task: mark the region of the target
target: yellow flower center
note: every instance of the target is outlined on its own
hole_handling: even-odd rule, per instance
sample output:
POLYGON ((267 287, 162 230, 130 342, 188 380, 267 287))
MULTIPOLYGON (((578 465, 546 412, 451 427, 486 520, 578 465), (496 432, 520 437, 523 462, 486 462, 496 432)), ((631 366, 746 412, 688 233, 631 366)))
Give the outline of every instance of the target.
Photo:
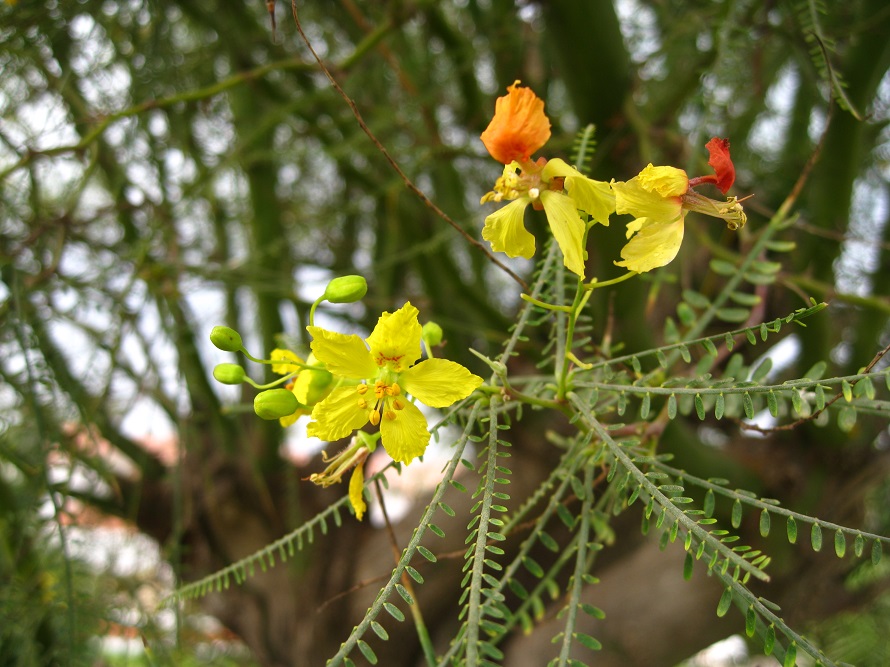
POLYGON ((356 390, 359 395, 358 402, 358 408, 370 410, 369 420, 375 427, 380 423, 381 417, 391 420, 396 420, 398 412, 405 408, 405 401, 401 396, 402 392, 400 386, 394 381, 378 379, 373 386, 374 401, 370 403, 365 397, 371 389, 371 385, 365 384, 358 385, 356 390))

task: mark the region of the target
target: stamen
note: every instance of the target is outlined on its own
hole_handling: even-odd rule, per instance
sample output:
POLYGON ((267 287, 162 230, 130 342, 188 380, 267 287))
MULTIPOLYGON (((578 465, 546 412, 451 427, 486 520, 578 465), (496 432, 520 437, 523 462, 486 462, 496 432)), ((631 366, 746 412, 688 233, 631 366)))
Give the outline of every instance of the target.
POLYGON ((395 412, 391 410, 387 410, 384 414, 385 418, 391 421, 395 420, 397 416, 395 412))
POLYGON ((372 425, 377 426, 380 422, 381 417, 379 409, 374 409, 370 414, 369 419, 372 425))

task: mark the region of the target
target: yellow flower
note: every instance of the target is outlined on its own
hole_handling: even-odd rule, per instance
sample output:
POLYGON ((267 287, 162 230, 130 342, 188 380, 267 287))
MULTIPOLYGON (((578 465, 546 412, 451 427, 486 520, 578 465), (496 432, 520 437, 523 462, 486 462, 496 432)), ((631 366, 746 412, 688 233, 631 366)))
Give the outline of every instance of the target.
POLYGON ((622 261, 615 264, 639 273, 646 272, 669 263, 678 253, 684 234, 684 219, 686 212, 683 208, 681 197, 688 189, 688 179, 684 171, 671 167, 655 167, 650 163, 638 176, 627 182, 612 182, 612 188, 616 196, 616 212, 620 214, 627 213, 634 214, 637 218, 627 225, 627 238, 632 240, 621 250, 622 261))
POLYGON ((690 188, 705 183, 713 183, 724 193, 731 187, 735 177, 734 167, 729 156, 729 142, 724 139, 713 138, 706 146, 711 156, 709 163, 715 170, 715 174, 689 179, 685 171, 673 167, 649 165, 628 182, 611 182, 616 199, 616 212, 632 214, 636 218, 626 226, 628 242, 621 251, 622 261, 614 263, 640 273, 664 266, 674 259, 678 253, 684 236, 684 221, 686 213, 691 210, 724 219, 730 229, 737 229, 745 224, 746 218, 741 205, 735 197, 729 197, 725 203, 707 198, 690 188))
POLYGON ((383 312, 370 336, 364 341, 357 335, 347 335, 312 326, 306 328, 313 337, 311 347, 316 357, 333 375, 356 383, 336 388, 312 409, 312 420, 307 429, 308 435, 332 441, 340 439, 370 423, 380 426, 381 442, 388 453, 394 460, 407 463, 424 452, 430 437, 425 417, 407 395, 431 407, 438 408, 446 407, 468 396, 483 382, 458 363, 442 359, 429 359, 416 363, 421 354, 421 329, 416 308, 407 302, 403 307, 393 313, 383 312))
POLYGON ((480 138, 493 158, 506 165, 515 161, 523 164, 531 161, 531 155, 545 144, 550 137, 550 121, 544 113, 544 103, 530 88, 520 88, 518 80, 507 88, 508 95, 497 99, 495 113, 489 125, 480 138))
POLYGON ((597 222, 608 226, 610 214, 615 210, 615 198, 608 184, 588 178, 560 159, 545 161, 541 158, 538 163, 525 167, 518 174, 519 165, 515 162, 505 167, 502 177, 496 182, 494 190, 482 198, 482 202, 514 200, 486 218, 481 236, 490 243, 493 251, 504 252, 511 257, 531 258, 535 251, 535 238, 525 227, 523 222, 525 209, 531 203, 535 209, 544 209, 551 230, 563 253, 565 267, 583 278, 585 253, 583 246, 585 224, 578 211, 585 211, 597 222))

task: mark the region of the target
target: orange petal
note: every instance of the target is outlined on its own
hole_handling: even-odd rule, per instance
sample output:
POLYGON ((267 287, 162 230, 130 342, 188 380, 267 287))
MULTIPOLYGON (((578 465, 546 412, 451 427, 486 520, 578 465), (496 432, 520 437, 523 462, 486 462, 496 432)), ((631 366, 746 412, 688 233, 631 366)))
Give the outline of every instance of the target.
POLYGON ((505 165, 515 161, 521 163, 529 162, 532 154, 543 146, 550 137, 550 121, 544 113, 544 102, 528 87, 519 87, 519 79, 507 88, 508 95, 497 98, 494 118, 480 137, 493 158, 505 165))

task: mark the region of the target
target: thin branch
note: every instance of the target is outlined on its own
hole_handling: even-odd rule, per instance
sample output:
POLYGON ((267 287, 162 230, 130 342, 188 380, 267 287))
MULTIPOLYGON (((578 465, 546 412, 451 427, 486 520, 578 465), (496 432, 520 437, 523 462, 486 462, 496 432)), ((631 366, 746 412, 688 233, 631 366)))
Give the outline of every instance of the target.
MULTIPOLYGON (((817 410, 808 417, 803 417, 794 422, 774 427, 763 427, 753 424, 737 420, 738 425, 744 430, 753 431, 766 434, 775 432, 792 430, 803 424, 814 420, 843 396, 842 390, 829 400, 822 409, 817 410)), ((888 345, 876 355, 864 370, 863 373, 868 375, 874 367, 890 350, 890 345, 888 345)), ((854 381, 850 383, 853 387, 859 381, 854 381)))
POLYGON ((295 0, 291 0, 292 12, 295 25, 302 39, 332 86, 348 105, 356 120, 362 130, 399 176, 407 188, 422 201, 422 203, 461 234, 469 243, 478 249, 494 264, 506 273, 521 286, 524 291, 528 289, 526 282, 501 262, 480 242, 474 238, 454 220, 434 203, 429 198, 405 173, 383 145, 377 138, 365 122, 356 104, 342 88, 314 49, 303 29, 299 19, 295 0))

